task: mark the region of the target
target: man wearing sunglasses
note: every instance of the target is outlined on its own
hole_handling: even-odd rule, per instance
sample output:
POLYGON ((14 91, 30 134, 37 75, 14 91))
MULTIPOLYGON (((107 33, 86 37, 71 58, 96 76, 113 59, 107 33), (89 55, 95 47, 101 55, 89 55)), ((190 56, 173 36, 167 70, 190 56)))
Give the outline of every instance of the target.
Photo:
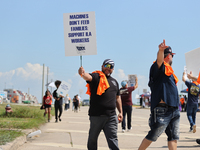
POLYGON ((150 130, 147 135, 143 140, 139 148, 139 150, 145 150, 152 142, 156 141, 159 136, 164 132, 165 132, 168 137, 168 146, 169 150, 173 150, 177 149, 177 141, 179 138, 179 131, 180 113, 178 108, 179 104, 179 99, 177 86, 176 85, 178 81, 178 79, 175 75, 173 70, 171 66, 172 65, 173 55, 171 47, 165 45, 165 40, 163 40, 163 41, 159 46, 159 50, 157 54, 157 59, 153 64, 150 69, 149 83, 148 84, 151 90, 151 116, 150 114, 149 122, 150 130))
POLYGON ((80 67, 78 71, 80 76, 89 84, 85 85, 88 87, 87 95, 88 93, 90 96, 90 109, 89 107, 90 124, 89 135, 87 144, 88 150, 97 150, 97 140, 101 130, 103 130, 110 150, 119 150, 118 145, 117 131, 118 125, 122 120, 123 119, 122 110, 121 100, 119 91, 119 87, 118 83, 115 79, 111 77, 111 75, 114 69, 114 63, 115 62, 110 59, 106 59, 103 63, 101 67, 101 71, 95 71, 92 73, 86 73, 83 67, 80 67), (117 118, 117 116, 115 110, 117 106, 119 113, 117 118))

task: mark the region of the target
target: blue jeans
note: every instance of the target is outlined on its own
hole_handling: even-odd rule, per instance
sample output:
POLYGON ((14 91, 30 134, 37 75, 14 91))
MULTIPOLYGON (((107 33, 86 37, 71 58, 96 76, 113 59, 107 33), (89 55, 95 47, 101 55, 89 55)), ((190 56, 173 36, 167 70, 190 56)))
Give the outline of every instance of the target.
POLYGON ((187 115, 190 125, 190 129, 192 130, 193 129, 193 125, 195 125, 196 119, 196 113, 198 108, 198 104, 189 104, 188 102, 187 107, 187 115))
POLYGON ((128 129, 131 129, 131 120, 132 110, 132 106, 122 106, 123 111, 123 115, 122 128, 123 129, 125 130, 126 128, 126 113, 127 115, 127 125, 128 129))
POLYGON ((113 115, 115 116, 90 116, 90 127, 88 141, 87 146, 88 150, 97 150, 97 140, 99 135, 101 131, 102 130, 103 130, 107 140, 108 145, 110 149, 111 150, 119 150, 118 145, 117 133, 118 123, 117 115, 113 115))
POLYGON ((178 108, 156 107, 152 112, 149 119, 149 125, 151 129, 146 137, 146 139, 150 140, 151 141, 156 141, 159 136, 165 131, 165 132, 168 137, 168 141, 178 140, 179 138, 179 127, 180 117, 180 113, 178 108))

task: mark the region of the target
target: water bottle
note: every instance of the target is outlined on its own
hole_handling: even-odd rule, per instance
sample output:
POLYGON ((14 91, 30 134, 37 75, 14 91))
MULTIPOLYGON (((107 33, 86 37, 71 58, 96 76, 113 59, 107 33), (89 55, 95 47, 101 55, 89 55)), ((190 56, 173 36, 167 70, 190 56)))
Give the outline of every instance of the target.
POLYGON ((31 137, 36 135, 41 134, 41 130, 37 130, 37 131, 31 133, 27 135, 28 138, 32 138, 31 137))

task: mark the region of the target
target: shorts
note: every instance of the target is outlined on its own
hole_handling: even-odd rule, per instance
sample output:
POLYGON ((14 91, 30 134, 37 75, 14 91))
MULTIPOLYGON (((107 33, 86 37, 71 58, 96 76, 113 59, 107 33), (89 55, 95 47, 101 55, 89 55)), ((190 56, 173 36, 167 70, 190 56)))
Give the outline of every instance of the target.
POLYGON ((51 105, 44 105, 45 108, 51 108, 51 105))
POLYGON ((149 119, 149 125, 151 129, 146 137, 146 139, 150 140, 151 141, 156 141, 159 136, 165 131, 165 132, 168 137, 167 141, 179 140, 179 128, 180 116, 180 112, 178 108, 164 107, 156 107, 152 112, 149 119))

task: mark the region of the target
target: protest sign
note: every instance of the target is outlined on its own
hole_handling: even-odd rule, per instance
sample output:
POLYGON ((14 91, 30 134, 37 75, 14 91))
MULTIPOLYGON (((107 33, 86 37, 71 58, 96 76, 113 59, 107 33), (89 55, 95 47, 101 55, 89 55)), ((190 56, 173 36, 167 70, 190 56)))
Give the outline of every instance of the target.
POLYGON ((64 26, 64 31, 65 51, 65 56, 74 56, 91 55, 95 55, 97 54, 96 39, 96 35, 95 16, 95 12, 83 12, 81 13, 65 13, 63 14, 64 26))
POLYGON ((64 81, 62 81, 57 91, 58 96, 59 95, 66 96, 67 93, 68 95, 68 92, 71 87, 72 86, 68 83, 64 81))
POLYGON ((133 74, 134 75, 128 75, 128 87, 130 87, 135 86, 136 82, 135 80, 136 80, 137 75, 133 74))
POLYGON ((198 49, 195 49, 186 53, 185 52, 185 56, 186 64, 187 72, 188 74, 191 70, 193 75, 193 76, 197 76, 199 75, 200 67, 200 58, 199 60, 200 52, 200 48, 196 48, 198 49))

